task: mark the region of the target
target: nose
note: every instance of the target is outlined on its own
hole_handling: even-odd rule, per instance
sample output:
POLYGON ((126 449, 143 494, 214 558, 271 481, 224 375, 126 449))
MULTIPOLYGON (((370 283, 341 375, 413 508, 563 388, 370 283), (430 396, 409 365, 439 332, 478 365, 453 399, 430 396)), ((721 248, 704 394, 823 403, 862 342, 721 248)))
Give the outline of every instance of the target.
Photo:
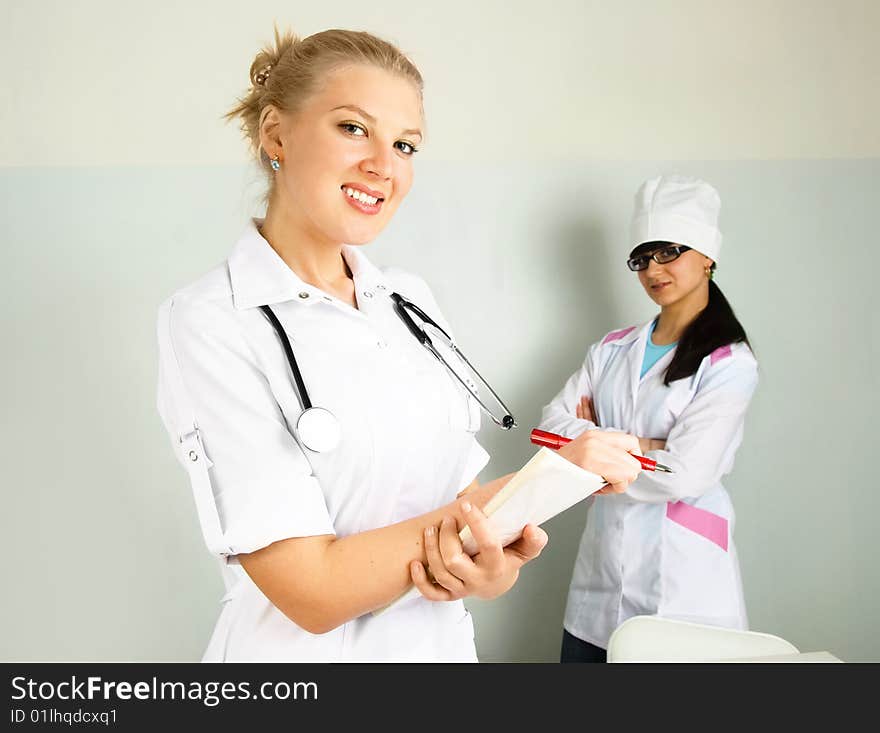
POLYGON ((658 264, 653 258, 648 258, 648 266, 645 271, 646 277, 652 278, 658 276, 663 270, 663 265, 658 264))
POLYGON ((379 141, 374 141, 367 156, 361 163, 361 169, 367 174, 385 181, 391 177, 393 168, 393 154, 390 147, 379 141))

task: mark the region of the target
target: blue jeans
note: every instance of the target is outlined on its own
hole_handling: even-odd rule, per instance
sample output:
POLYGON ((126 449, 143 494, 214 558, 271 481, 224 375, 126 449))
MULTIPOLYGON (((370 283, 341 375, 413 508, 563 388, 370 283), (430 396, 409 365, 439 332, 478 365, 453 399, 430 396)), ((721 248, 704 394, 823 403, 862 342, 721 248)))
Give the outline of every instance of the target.
POLYGON ((604 663, 608 660, 606 650, 578 638, 563 629, 563 635, 560 656, 560 662, 565 663, 604 663))

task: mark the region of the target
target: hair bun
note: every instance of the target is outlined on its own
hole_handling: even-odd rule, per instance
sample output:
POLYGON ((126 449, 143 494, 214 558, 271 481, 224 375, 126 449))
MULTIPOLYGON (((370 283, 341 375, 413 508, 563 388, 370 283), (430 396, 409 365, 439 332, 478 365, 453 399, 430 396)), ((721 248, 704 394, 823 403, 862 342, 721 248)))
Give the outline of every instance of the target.
POLYGON ((256 73, 253 79, 254 85, 264 86, 269 76, 269 74, 272 68, 272 64, 268 64, 256 73))
POLYGON ((253 87, 265 87, 271 70, 276 67, 300 40, 291 30, 280 34, 276 26, 274 34, 274 43, 269 43, 256 55, 250 69, 250 77, 253 87))

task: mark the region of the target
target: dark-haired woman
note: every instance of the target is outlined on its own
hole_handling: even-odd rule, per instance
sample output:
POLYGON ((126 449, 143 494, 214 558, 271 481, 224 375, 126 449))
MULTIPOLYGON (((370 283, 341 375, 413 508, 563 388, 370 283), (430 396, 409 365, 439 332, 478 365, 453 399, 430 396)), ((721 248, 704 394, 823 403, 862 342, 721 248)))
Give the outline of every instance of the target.
POLYGON ((677 175, 646 180, 636 195, 629 268, 637 273, 645 292, 661 309, 660 314, 644 325, 615 330, 590 347, 585 362, 543 412, 541 428, 574 438, 589 429, 623 431, 639 436, 643 452, 674 470, 674 474, 644 472, 622 493, 596 496, 591 503, 566 602, 561 661, 604 661, 609 637, 616 627, 632 615, 656 615, 733 628, 746 628, 747 622, 738 563, 733 542, 734 510, 721 480, 733 467, 735 453, 742 440, 745 413, 758 381, 758 369, 744 330, 713 278, 722 240, 717 224, 721 200, 713 187, 702 181, 677 175))

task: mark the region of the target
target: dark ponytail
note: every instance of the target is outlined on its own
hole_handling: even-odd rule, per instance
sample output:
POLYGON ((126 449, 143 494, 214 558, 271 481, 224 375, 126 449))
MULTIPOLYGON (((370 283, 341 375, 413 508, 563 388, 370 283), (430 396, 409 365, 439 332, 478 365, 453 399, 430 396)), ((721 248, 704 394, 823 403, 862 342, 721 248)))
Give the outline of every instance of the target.
POLYGON ((710 354, 717 348, 734 343, 743 342, 750 346, 745 330, 736 317, 728 301, 714 281, 710 280, 708 284, 709 290, 708 304, 688 326, 679 340, 675 355, 666 372, 663 383, 668 386, 671 382, 694 375, 704 357, 710 354))

